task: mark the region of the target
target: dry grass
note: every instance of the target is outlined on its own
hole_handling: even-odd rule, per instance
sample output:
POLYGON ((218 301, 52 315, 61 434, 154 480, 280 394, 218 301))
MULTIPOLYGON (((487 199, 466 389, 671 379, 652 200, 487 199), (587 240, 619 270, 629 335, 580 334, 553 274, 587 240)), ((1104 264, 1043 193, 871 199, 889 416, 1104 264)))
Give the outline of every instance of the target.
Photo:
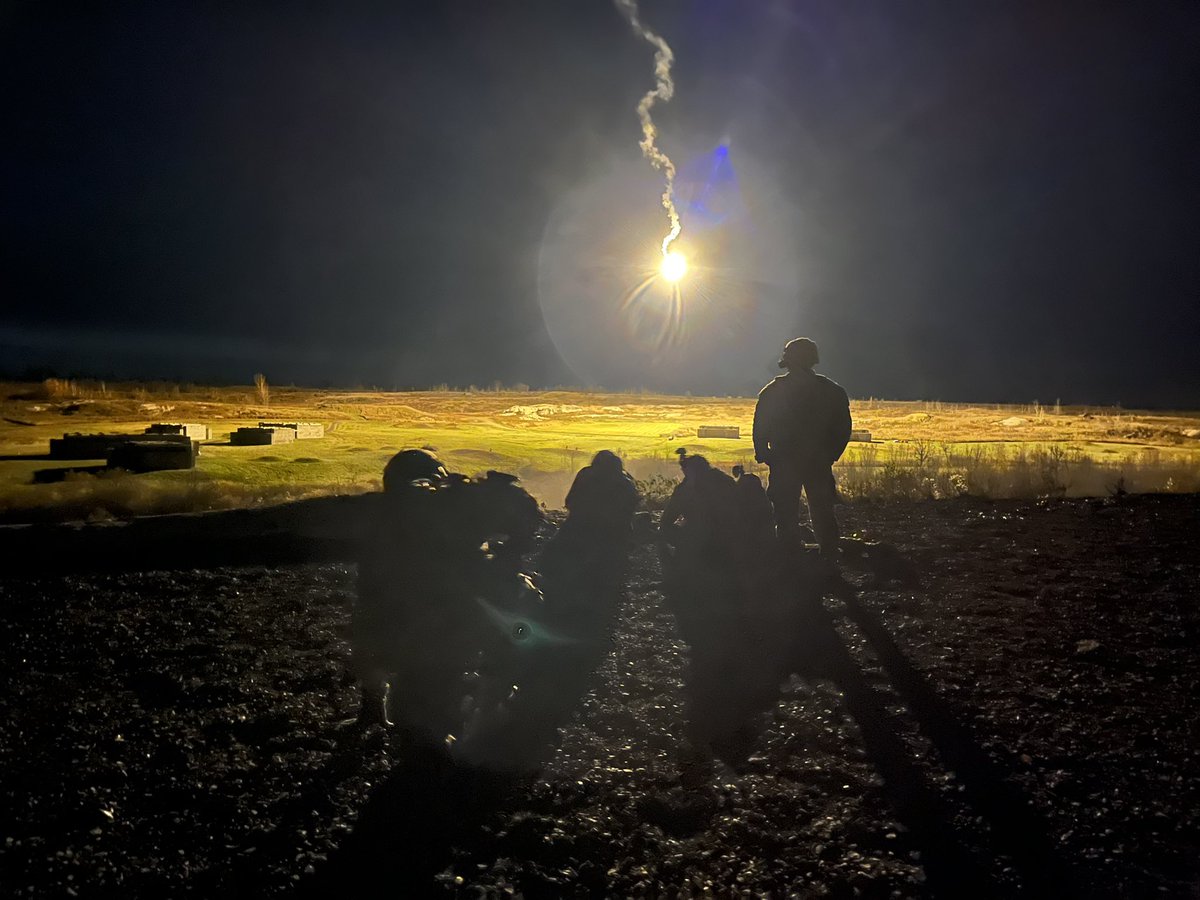
POLYGON ((250 486, 233 482, 216 480, 194 472, 185 473, 187 477, 168 480, 155 480, 117 470, 95 474, 83 472, 69 475, 62 482, 31 486, 32 494, 17 490, 0 495, 0 522, 21 522, 28 523, 70 521, 98 522, 160 514, 269 506, 328 493, 323 489, 297 490, 285 484, 250 486))
MULTIPOLYGON (((84 517, 95 509, 119 516, 176 510, 244 506, 324 493, 349 493, 377 487, 384 461, 399 448, 413 446, 434 447, 454 469, 474 474, 492 467, 516 472, 547 506, 560 505, 573 473, 599 449, 613 449, 625 458, 633 475, 662 494, 677 475, 674 450, 683 445, 725 467, 739 463, 756 472, 750 439, 753 398, 694 398, 646 394, 516 390, 395 392, 311 390, 272 386, 267 397, 253 385, 223 388, 163 383, 133 384, 52 380, 40 384, 0 385, 0 455, 45 454, 49 439, 68 431, 140 431, 153 421, 205 422, 212 427, 214 440, 203 447, 196 472, 153 473, 121 482, 86 476, 55 485, 30 485, 34 469, 56 464, 17 459, 0 461, 0 515, 10 521, 27 516, 84 517), (229 447, 227 433, 263 418, 323 422, 328 430, 325 439, 269 447, 229 447), (740 440, 696 439, 698 427, 708 424, 741 426, 740 440)), ((851 445, 839 469, 844 492, 850 497, 1050 496, 1200 489, 1200 415, 1056 406, 993 406, 866 400, 851 405, 856 427, 870 429, 876 442, 851 445)))
POLYGON ((1195 457, 1166 456, 1156 449, 1145 449, 1113 461, 1102 461, 1074 446, 1058 444, 1009 447, 1002 445, 978 444, 971 446, 917 441, 883 459, 872 445, 838 465, 840 490, 849 497, 887 499, 938 499, 965 495, 996 499, 1015 498, 1102 496, 1109 493, 1200 492, 1200 468, 1195 457))

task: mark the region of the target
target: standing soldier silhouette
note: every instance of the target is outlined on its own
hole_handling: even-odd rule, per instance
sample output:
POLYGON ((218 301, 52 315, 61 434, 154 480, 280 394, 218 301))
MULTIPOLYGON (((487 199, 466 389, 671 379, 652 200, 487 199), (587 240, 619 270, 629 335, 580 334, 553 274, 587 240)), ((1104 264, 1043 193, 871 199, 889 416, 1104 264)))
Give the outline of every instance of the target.
POLYGON ((836 489, 832 467, 846 447, 852 428, 847 394, 840 385, 812 371, 819 360, 817 345, 808 338, 797 338, 787 343, 778 364, 788 372, 773 379, 759 394, 754 416, 753 439, 756 460, 770 467, 768 494, 773 506, 777 533, 780 538, 793 538, 799 530, 799 495, 803 487, 809 508, 813 530, 824 557, 835 558, 840 534, 834 512, 836 489))

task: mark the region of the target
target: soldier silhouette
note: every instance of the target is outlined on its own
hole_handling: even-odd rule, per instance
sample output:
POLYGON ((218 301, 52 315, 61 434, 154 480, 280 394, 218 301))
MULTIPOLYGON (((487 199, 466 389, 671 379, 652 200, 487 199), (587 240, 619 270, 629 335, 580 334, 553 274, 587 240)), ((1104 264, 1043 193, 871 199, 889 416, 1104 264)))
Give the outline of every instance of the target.
POLYGON ((555 606, 565 615, 583 618, 572 625, 586 629, 596 624, 590 617, 602 618, 612 611, 618 585, 624 573, 632 536, 631 524, 640 499, 635 482, 624 469, 621 459, 609 450, 601 450, 575 477, 564 501, 568 516, 543 551, 539 562, 545 585, 556 601, 555 606))
POLYGON ((823 556, 833 558, 838 550, 839 532, 834 510, 837 489, 831 468, 846 448, 852 428, 847 394, 837 383, 812 371, 819 360, 817 345, 808 338, 796 338, 786 344, 778 366, 789 370, 771 381, 759 394, 754 416, 753 439, 756 460, 770 466, 768 493, 773 506, 777 533, 781 539, 794 539, 799 529, 799 499, 801 490, 805 492, 814 531, 823 556))
POLYGON ((397 656, 411 626, 408 592, 400 587, 427 580, 430 568, 426 564, 435 509, 435 492, 447 482, 448 472, 437 458, 423 450, 399 451, 386 465, 383 475, 383 494, 376 510, 368 542, 358 560, 357 598, 351 616, 352 664, 363 694, 356 726, 363 728, 378 724, 390 727, 389 706, 390 683, 398 667, 397 656))
POLYGON ((733 475, 737 484, 737 513, 738 529, 745 543, 744 550, 747 562, 756 559, 774 535, 774 520, 773 507, 760 479, 757 475, 745 471, 743 466, 738 465, 733 467, 733 475))
POLYGON ((704 456, 688 454, 684 447, 677 451, 683 479, 675 488, 664 510, 660 523, 660 545, 665 545, 668 554, 664 559, 664 569, 678 570, 678 565, 692 566, 703 559, 710 561, 735 556, 738 531, 738 503, 736 482, 727 474, 712 466, 704 456))
POLYGON ((610 450, 600 450, 589 464, 578 472, 565 499, 568 516, 561 532, 577 532, 587 540, 623 545, 628 541, 633 517, 640 499, 634 479, 624 470, 621 459, 610 450))
POLYGON ((516 477, 495 471, 476 479, 449 473, 433 455, 421 450, 402 450, 384 470, 384 489, 367 546, 359 559, 358 595, 351 621, 354 669, 363 688, 358 726, 390 725, 391 712, 401 712, 406 725, 438 740, 453 726, 464 661, 497 641, 496 628, 481 611, 477 597, 508 604, 520 595, 527 580, 518 574, 522 555, 530 549, 543 516, 535 500, 516 483, 516 477))

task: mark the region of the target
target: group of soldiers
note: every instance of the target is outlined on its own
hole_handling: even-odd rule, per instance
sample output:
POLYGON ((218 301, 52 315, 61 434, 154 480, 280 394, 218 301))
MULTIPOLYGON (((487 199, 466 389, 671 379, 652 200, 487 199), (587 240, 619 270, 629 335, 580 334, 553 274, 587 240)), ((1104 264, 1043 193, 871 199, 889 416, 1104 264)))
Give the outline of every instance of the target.
POLYGON ((772 535, 791 545, 803 534, 799 514, 801 490, 805 493, 816 541, 823 555, 836 561, 840 536, 835 515, 836 488, 832 468, 844 451, 852 430, 847 394, 838 384, 812 371, 819 360, 816 344, 805 337, 788 342, 778 364, 788 372, 772 380, 760 393, 754 416, 753 438, 756 461, 769 466, 769 484, 765 490, 759 477, 736 465, 732 477, 710 465, 704 457, 678 450, 683 478, 667 504, 660 528, 669 547, 681 540, 699 542, 707 553, 734 553, 744 558, 771 544, 772 535), (679 527, 680 519, 689 525, 685 534, 679 527))
MULTIPOLYGON (((352 622, 355 662, 363 698, 357 725, 390 724, 391 713, 398 711, 429 739, 455 740, 471 728, 469 720, 494 715, 507 698, 495 695, 495 683, 516 694, 518 670, 529 676, 539 653, 521 654, 530 647, 584 666, 589 657, 569 648, 601 645, 619 591, 640 498, 635 483, 615 454, 604 449, 576 476, 565 501, 567 517, 540 552, 538 577, 522 569, 547 518, 514 476, 492 471, 477 479, 452 473, 428 450, 401 451, 387 464, 373 537, 359 564, 359 596, 352 622), (493 696, 482 686, 490 678, 493 696)), ((732 477, 699 456, 679 450, 682 475, 662 515, 657 538, 667 586, 689 644, 700 648, 710 627, 687 627, 715 621, 686 608, 686 596, 733 597, 734 582, 767 570, 764 556, 801 540, 799 492, 805 491, 817 543, 824 557, 834 559, 838 545, 833 466, 850 437, 850 415, 845 390, 812 370, 819 360, 815 343, 801 337, 787 344, 778 365, 787 370, 761 391, 754 417, 755 459, 771 469, 766 490, 758 476, 736 466, 732 477)))
POLYGON ((512 700, 545 675, 546 659, 572 666, 587 656, 583 651, 611 613, 631 539, 631 523, 639 501, 636 485, 615 454, 603 450, 577 476, 566 501, 567 518, 539 554, 540 575, 526 572, 523 564, 547 518, 538 504, 509 474, 491 471, 476 479, 450 472, 431 451, 412 449, 399 452, 386 466, 371 538, 359 560, 358 599, 350 622, 355 668, 363 693, 356 727, 393 726, 392 714, 399 714, 409 735, 419 741, 452 744, 503 719, 512 700))

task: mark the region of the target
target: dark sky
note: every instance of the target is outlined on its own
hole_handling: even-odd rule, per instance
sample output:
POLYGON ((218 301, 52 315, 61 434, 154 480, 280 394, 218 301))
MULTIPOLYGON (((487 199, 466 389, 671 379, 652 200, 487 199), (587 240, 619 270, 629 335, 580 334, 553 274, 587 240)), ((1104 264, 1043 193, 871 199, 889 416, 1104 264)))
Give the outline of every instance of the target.
MULTIPOLYGON (((261 369, 276 383, 398 386, 514 382, 545 386, 581 380, 551 340, 538 298, 539 248, 551 214, 566 194, 614 158, 637 157, 636 100, 652 83, 652 48, 634 37, 609 0, 488 0, 410 4, 39 3, 5 4, 0 20, 3 109, 0 366, 9 376, 40 365, 63 373, 246 381, 261 369)), ((776 235, 806 275, 788 313, 795 329, 751 351, 744 373, 695 371, 696 386, 741 394, 754 389, 788 335, 806 333, 821 344, 827 372, 857 396, 1200 407, 1200 102, 1200 6, 1195 3, 642 0, 643 18, 673 45, 677 95, 655 115, 666 152, 730 142, 732 160, 771 172, 770 191, 798 211, 803 229, 776 235)), ((655 385, 634 369, 615 388, 655 385)))

